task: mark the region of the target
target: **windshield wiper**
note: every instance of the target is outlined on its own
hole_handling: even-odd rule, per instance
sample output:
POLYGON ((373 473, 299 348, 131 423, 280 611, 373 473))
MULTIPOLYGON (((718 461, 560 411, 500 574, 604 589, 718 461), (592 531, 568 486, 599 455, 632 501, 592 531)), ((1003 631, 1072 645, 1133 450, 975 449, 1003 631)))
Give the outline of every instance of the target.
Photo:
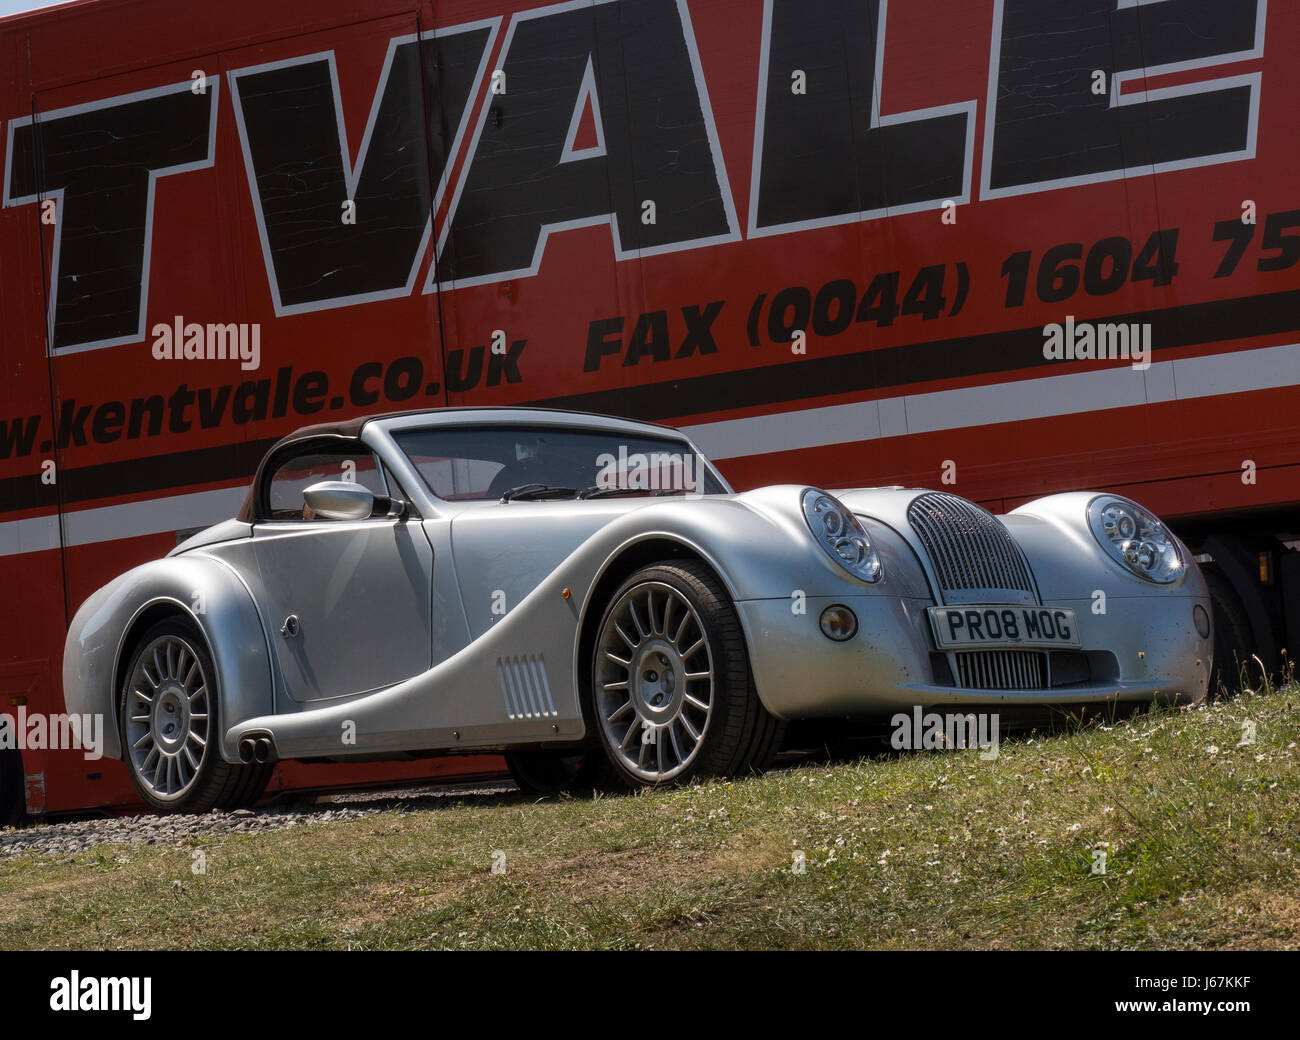
POLYGON ((686 493, 685 489, 664 489, 653 491, 647 489, 625 488, 602 488, 598 486, 591 486, 578 493, 577 498, 582 499, 588 499, 626 495, 632 495, 648 497, 659 497, 686 493))
POLYGON ((527 483, 507 490, 501 497, 500 501, 504 503, 513 500, 523 501, 566 498, 573 497, 577 492, 574 488, 552 486, 542 483, 527 483))
POLYGON ((627 495, 642 495, 646 493, 639 489, 613 487, 605 488, 595 485, 586 488, 577 494, 578 499, 589 499, 627 495))

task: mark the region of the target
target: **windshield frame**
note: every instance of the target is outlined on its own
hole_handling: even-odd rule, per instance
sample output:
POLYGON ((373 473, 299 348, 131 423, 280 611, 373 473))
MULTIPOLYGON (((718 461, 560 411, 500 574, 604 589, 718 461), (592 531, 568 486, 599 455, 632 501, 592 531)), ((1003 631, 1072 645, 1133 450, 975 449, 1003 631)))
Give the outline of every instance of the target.
MULTIPOLYGON (((512 428, 539 432, 565 432, 606 437, 617 452, 621 438, 662 442, 665 451, 695 456, 709 492, 690 492, 689 497, 736 493, 714 464, 688 437, 672 428, 593 416, 593 421, 585 422, 578 417, 550 421, 537 417, 510 416, 499 412, 489 417, 474 418, 449 416, 439 421, 409 422, 368 426, 363 435, 378 433, 390 450, 381 454, 391 455, 400 461, 399 474, 417 477, 420 489, 438 513, 449 514, 468 509, 500 504, 500 498, 448 499, 439 496, 399 439, 405 435, 468 431, 497 431, 512 428)), ((547 501, 553 503, 632 501, 655 498, 655 490, 646 490, 643 496, 633 493, 580 500, 574 496, 550 499, 517 499, 521 502, 547 501)), ((685 495, 659 496, 660 502, 685 495)))

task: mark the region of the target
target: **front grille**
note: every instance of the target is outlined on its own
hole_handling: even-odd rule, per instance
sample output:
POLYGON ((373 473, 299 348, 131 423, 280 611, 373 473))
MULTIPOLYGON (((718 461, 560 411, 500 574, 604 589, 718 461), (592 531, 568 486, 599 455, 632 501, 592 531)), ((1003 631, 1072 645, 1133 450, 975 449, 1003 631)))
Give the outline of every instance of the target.
POLYGON ((961 497, 944 493, 928 492, 918 496, 908 508, 908 520, 927 553, 942 590, 958 592, 977 590, 1012 590, 1035 596, 1033 580, 1027 561, 1005 527, 987 510, 961 497))
POLYGON ((1047 666, 1046 655, 1039 651, 1013 650, 961 652, 954 654, 957 666, 957 687, 967 689, 1000 690, 1039 690, 1047 688, 1047 666))

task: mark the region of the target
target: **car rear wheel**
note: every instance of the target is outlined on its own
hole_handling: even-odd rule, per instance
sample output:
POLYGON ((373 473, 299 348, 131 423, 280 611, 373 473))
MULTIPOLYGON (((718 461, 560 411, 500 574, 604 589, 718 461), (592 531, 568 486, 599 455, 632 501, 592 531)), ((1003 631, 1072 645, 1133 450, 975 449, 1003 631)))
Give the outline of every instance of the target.
POLYGON ((229 810, 253 804, 263 791, 274 767, 269 764, 229 764, 220 757, 219 695, 214 665, 198 630, 191 621, 177 617, 158 622, 144 634, 131 661, 121 693, 119 722, 127 765, 134 786, 146 805, 158 813, 202 813, 214 808, 229 810))
POLYGON ((594 647, 592 703, 603 748, 620 777, 637 786, 684 782, 693 777, 737 775, 765 768, 777 751, 783 724, 763 707, 754 687, 746 645, 737 614, 721 582, 709 568, 695 561, 670 561, 637 570, 615 593, 602 619, 594 647))

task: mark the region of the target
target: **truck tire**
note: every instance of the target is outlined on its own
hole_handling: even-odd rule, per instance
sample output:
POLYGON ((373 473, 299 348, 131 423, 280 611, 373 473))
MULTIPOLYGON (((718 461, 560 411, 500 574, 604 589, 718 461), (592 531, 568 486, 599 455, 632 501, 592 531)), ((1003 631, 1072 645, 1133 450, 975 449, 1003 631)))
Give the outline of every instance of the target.
POLYGON ((20 752, 15 748, 0 750, 0 827, 15 826, 23 819, 25 808, 25 777, 20 752))
POLYGON ((1203 564, 1202 570, 1212 602, 1214 641, 1214 658, 1209 687, 1209 696, 1211 700, 1233 695, 1240 691, 1243 679, 1249 684, 1262 678, 1259 667, 1251 658, 1254 651, 1252 630, 1245 610, 1231 584, 1214 564, 1203 564))

